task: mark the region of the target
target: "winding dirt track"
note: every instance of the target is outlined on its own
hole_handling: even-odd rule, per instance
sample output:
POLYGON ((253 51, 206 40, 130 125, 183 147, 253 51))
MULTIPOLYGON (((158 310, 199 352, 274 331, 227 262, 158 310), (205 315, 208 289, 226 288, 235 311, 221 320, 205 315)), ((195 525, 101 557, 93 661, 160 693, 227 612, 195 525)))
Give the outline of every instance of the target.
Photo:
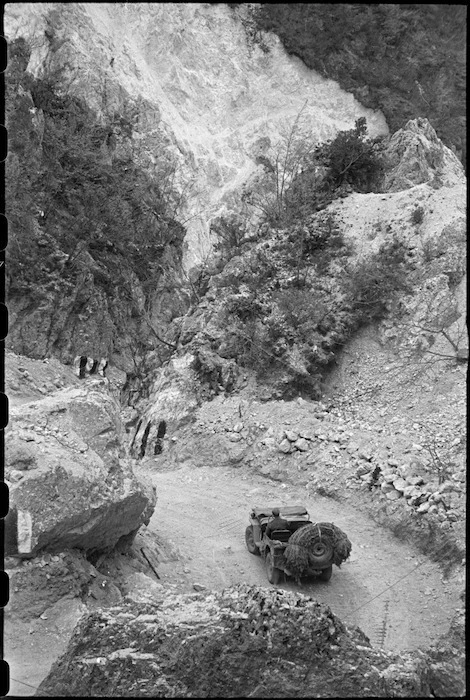
POLYGON ((274 483, 248 473, 245 469, 229 470, 205 467, 191 470, 184 468, 174 471, 158 472, 149 462, 138 469, 141 478, 152 481, 157 486, 158 500, 156 509, 147 530, 174 553, 160 568, 162 581, 176 584, 181 591, 191 590, 194 582, 216 590, 240 582, 269 586, 261 557, 249 554, 245 545, 244 537, 250 506, 304 504, 313 520, 332 521, 347 533, 353 545, 351 557, 340 569, 335 566, 330 582, 326 583, 315 580, 299 586, 292 581, 279 584, 287 590, 298 590, 327 604, 345 623, 359 625, 374 645, 393 651, 427 646, 448 628, 450 617, 459 604, 457 587, 443 581, 438 567, 379 527, 356 510, 327 498, 307 497, 305 489, 274 483))

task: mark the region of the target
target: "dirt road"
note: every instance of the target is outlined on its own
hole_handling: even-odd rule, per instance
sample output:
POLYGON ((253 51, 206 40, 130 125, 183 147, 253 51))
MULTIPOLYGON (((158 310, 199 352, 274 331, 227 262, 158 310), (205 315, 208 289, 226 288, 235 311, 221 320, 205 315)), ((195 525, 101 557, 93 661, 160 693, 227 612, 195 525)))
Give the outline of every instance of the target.
MULTIPOLYGON (((345 623, 358 625, 369 637, 373 645, 392 651, 426 647, 448 628, 451 615, 459 605, 459 583, 443 580, 438 566, 400 542, 356 510, 330 499, 309 496, 305 488, 289 486, 254 475, 245 468, 231 469, 212 467, 191 468, 186 467, 171 471, 158 471, 156 462, 148 461, 136 468, 137 476, 157 486, 158 503, 144 536, 158 543, 165 556, 157 568, 162 582, 178 592, 194 592, 193 584, 199 584, 209 589, 219 589, 241 582, 270 587, 261 557, 251 555, 246 549, 244 535, 251 506, 301 504, 307 507, 312 519, 333 522, 346 532, 353 545, 351 558, 339 569, 335 566, 330 582, 313 581, 300 586, 290 581, 279 585, 288 590, 299 591, 327 604, 345 623)), ((63 599, 40 618, 27 622, 6 619, 7 657, 10 664, 11 682, 10 695, 21 696, 31 695, 46 675, 53 661, 64 651, 76 622, 86 607, 78 600, 63 599)))
POLYGON ((243 468, 232 470, 205 467, 191 470, 184 468, 174 471, 159 472, 150 461, 138 469, 139 477, 154 482, 158 493, 157 507, 147 529, 174 553, 159 567, 162 582, 175 583, 180 591, 191 591, 194 583, 217 589, 240 582, 268 586, 262 558, 249 554, 245 546, 244 537, 250 506, 305 504, 313 520, 332 521, 347 533, 353 545, 351 558, 339 569, 335 567, 330 582, 313 581, 299 586, 293 582, 281 583, 287 590, 299 590, 327 604, 347 624, 357 624, 368 635, 373 645, 394 651, 426 646, 448 628, 450 617, 459 604, 458 589, 451 581, 445 582, 437 566, 380 528, 371 520, 343 504, 321 497, 309 498, 305 490, 270 481, 249 473, 243 468))

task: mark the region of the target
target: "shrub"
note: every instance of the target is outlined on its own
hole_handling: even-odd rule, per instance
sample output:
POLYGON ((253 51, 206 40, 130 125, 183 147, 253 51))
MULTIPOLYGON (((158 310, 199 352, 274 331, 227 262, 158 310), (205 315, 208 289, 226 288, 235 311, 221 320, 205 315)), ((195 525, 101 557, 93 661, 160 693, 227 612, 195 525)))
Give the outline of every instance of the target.
POLYGON ((411 216, 411 220, 414 225, 418 225, 422 223, 424 218, 424 210, 422 206, 417 206, 413 211, 411 216))
POLYGON ((298 221, 304 222, 309 216, 323 209, 335 198, 342 195, 346 187, 362 192, 369 192, 378 189, 384 168, 382 139, 368 139, 366 118, 357 119, 354 129, 340 133, 331 141, 317 145, 307 128, 301 123, 302 109, 290 129, 268 156, 263 156, 264 170, 244 191, 242 198, 245 203, 255 208, 261 215, 263 221, 268 222, 271 227, 279 229, 288 227, 298 221))
POLYGON ((239 215, 232 213, 228 215, 219 217, 212 221, 210 227, 210 232, 217 237, 214 246, 214 251, 219 254, 223 262, 227 262, 241 251, 243 244, 249 240, 246 221, 242 219, 239 215))
POLYGON ((383 171, 382 138, 367 139, 367 125, 365 117, 356 120, 355 128, 348 131, 341 132, 331 141, 321 145, 314 153, 315 160, 321 162, 326 169, 326 182, 334 191, 346 183, 359 192, 369 192, 377 188, 383 171))
POLYGON ((361 325, 375 319, 383 317, 391 300, 398 290, 406 291, 410 288, 407 280, 409 267, 409 250, 404 242, 394 236, 390 241, 386 241, 375 255, 358 261, 348 266, 347 271, 347 288, 349 300, 355 317, 356 324, 361 325))

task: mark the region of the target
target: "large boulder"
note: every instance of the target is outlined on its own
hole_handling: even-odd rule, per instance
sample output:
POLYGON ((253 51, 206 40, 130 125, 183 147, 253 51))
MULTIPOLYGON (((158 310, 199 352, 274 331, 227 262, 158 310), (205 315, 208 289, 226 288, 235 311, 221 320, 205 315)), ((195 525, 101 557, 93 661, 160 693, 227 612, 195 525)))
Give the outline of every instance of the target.
MULTIPOLYGON (((129 603, 94 612, 81 618, 63 656, 54 664, 39 689, 42 694, 72 696, 203 697, 335 697, 340 693, 344 697, 419 697, 433 695, 435 678, 429 672, 429 661, 424 653, 399 655, 372 648, 366 636, 356 627, 347 628, 331 611, 329 607, 301 594, 277 589, 269 589, 243 584, 208 594, 170 595, 153 603, 129 603)), ((439 662, 445 670, 453 672, 451 691, 463 689, 464 667, 462 654, 441 654, 439 662)))
POLYGON ((67 388, 43 399, 23 404, 11 410, 11 426, 6 448, 6 466, 5 475, 10 487, 10 509, 6 521, 6 554, 30 557, 44 549, 58 551, 76 547, 89 552, 110 550, 120 542, 129 542, 141 525, 148 522, 155 506, 156 498, 154 489, 138 482, 121 444, 121 429, 118 403, 107 393, 105 380, 88 382, 78 388, 67 388))

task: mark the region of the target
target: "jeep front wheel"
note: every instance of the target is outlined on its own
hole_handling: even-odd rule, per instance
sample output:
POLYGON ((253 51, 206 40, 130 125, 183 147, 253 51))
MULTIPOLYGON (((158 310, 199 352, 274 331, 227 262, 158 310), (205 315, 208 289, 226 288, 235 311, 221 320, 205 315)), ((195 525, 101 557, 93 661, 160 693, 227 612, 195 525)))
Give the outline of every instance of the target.
POLYGON ((246 545, 249 552, 255 555, 259 555, 261 550, 256 546, 253 533, 253 526, 251 525, 246 528, 245 537, 246 545))
POLYGON ((273 563, 273 559, 270 551, 267 552, 265 561, 267 577, 269 582, 276 585, 280 582, 281 576, 281 570, 275 567, 273 563))

